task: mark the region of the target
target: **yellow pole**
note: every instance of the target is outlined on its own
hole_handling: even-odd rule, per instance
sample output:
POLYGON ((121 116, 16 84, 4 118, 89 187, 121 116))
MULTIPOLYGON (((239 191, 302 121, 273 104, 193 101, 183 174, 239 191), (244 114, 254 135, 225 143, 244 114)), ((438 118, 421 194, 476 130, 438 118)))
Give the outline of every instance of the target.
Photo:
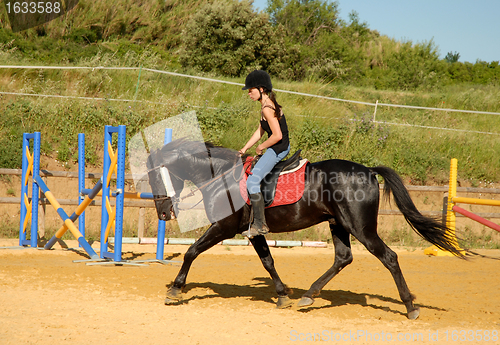
MULTIPOLYGON (((124 198, 131 199, 143 199, 140 192, 124 192, 124 198)), ((99 193, 95 195, 100 196, 102 195, 102 192, 99 192, 99 193)), ((150 199, 148 200, 153 200, 151 199, 150 199)))
POLYGON ((459 203, 472 204, 479 205, 500 206, 500 200, 485 199, 473 198, 461 197, 457 197, 455 196, 452 200, 454 204, 459 203))
POLYGON ((33 170, 33 167, 34 157, 30 154, 29 147, 26 147, 26 154, 28 162, 28 168, 25 177, 24 185, 27 185, 30 174, 32 174, 33 170))
POLYGON ((446 223, 447 227, 455 233, 456 227, 456 218, 455 214, 452 209, 455 204, 454 204, 453 200, 456 196, 457 174, 458 163, 456 158, 452 158, 450 166, 450 177, 448 197, 446 223))
MULTIPOLYGON (((61 212, 62 208, 61 206, 54 196, 51 191, 48 191, 44 192, 46 197, 49 201, 50 203, 56 211, 60 216, 64 216, 63 211, 61 212)), ((63 219, 64 223, 68 228, 75 238, 78 239, 83 236, 82 235, 71 220, 66 215, 65 219, 63 219)))
POLYGON ((117 172, 117 168, 118 152, 115 153, 110 143, 108 141, 108 152, 111 160, 107 178, 106 182, 106 186, 109 186, 112 174, 117 172))
POLYGON ((28 223, 31 219, 31 214, 32 208, 27 195, 25 193, 24 198, 25 206, 27 211, 23 225, 23 231, 25 234, 27 227, 28 223))
POLYGON ((115 224, 114 224, 116 216, 116 209, 114 209, 112 208, 108 197, 106 199, 106 207, 109 217, 108 223, 105 232, 105 238, 104 242, 107 242, 111 227, 114 227, 115 224))
MULTIPOLYGON (((450 229, 452 237, 456 240, 455 233, 455 214, 452 209, 454 205, 453 199, 456 195, 457 175, 458 162, 456 158, 452 158, 450 165, 450 173, 449 186, 447 208, 446 222, 446 226, 450 229)), ((433 245, 425 249, 424 252, 425 255, 444 256, 453 256, 451 252, 444 251, 433 245)), ((458 243, 457 245, 455 241, 454 246, 458 248, 458 243)))
MULTIPOLYGON (((79 216, 81 215, 86 208, 93 200, 86 196, 84 200, 77 208, 74 213, 79 216)), ((68 229, 68 228, 65 222, 58 231, 56 231, 55 235, 59 240, 65 234, 68 229)))

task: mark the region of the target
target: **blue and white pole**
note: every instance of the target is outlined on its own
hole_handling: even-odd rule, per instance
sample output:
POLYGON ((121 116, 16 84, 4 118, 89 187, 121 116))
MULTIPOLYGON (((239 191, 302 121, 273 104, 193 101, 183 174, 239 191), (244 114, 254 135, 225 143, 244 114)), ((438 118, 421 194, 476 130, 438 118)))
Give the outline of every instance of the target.
MULTIPOLYGON (((165 243, 164 242, 165 238, 166 222, 162 220, 159 220, 158 223, 157 242, 157 246, 156 259, 159 260, 164 260, 163 255, 164 257, 164 247, 165 243)), ((171 142, 172 140, 172 135, 173 131, 170 127, 165 129, 164 143, 165 145, 171 142)))

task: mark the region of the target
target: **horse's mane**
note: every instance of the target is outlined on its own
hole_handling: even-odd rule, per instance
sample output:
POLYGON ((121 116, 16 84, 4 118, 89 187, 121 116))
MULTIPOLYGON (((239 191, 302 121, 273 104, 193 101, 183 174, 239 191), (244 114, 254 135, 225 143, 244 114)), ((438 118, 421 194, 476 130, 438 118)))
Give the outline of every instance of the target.
POLYGON ((235 161, 235 158, 239 156, 239 153, 235 150, 223 147, 224 146, 217 146, 210 142, 206 142, 204 143, 211 157, 214 158, 228 161, 233 162, 235 161))
MULTIPOLYGON (((213 164, 221 168, 229 164, 232 166, 236 163, 239 158, 239 153, 235 150, 221 146, 218 146, 209 141, 203 142, 190 140, 186 138, 181 138, 175 140, 164 146, 161 150, 162 154, 167 154, 170 152, 176 151, 181 154, 186 153, 190 155, 195 159, 206 160, 207 157, 206 152, 210 157, 213 164)), ((244 155, 241 157, 244 161, 248 155, 244 155)))

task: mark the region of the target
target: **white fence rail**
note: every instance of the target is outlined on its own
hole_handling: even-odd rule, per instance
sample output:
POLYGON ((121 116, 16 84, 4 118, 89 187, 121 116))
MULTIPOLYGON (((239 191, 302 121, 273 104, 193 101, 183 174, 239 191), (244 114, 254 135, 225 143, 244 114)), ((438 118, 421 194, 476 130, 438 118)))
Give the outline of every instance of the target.
MULTIPOLYGON (((375 122, 393 126, 402 126, 462 132, 491 135, 500 135, 500 133, 448 128, 446 127, 438 127, 426 126, 402 123, 385 122, 375 121, 376 111, 379 106, 413 109, 435 111, 439 111, 463 113, 491 115, 498 116, 500 112, 492 112, 469 110, 415 106, 385 103, 375 103, 343 99, 325 96, 280 89, 273 89, 280 92, 302 96, 318 98, 341 102, 372 106, 375 108, 373 118, 375 122)), ((80 66, 27 66, 5 65, 0 65, 0 69, 41 69, 64 70, 73 70, 77 69, 90 70, 116 70, 147 71, 152 73, 163 74, 179 77, 226 84, 238 86, 243 86, 244 84, 217 79, 179 73, 148 68, 136 67, 130 67, 80 66)), ((102 100, 128 102, 141 102, 155 104, 161 104, 168 105, 165 103, 140 100, 116 99, 97 98, 74 96, 30 94, 7 92, 0 92, 2 94, 29 96, 68 98, 90 100, 102 100)))

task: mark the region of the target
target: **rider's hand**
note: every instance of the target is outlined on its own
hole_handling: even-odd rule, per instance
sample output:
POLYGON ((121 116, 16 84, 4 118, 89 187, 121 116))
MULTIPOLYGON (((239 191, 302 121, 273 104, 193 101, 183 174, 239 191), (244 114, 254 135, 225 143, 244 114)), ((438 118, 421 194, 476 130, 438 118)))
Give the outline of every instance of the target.
POLYGON ((261 145, 258 145, 256 149, 256 151, 257 155, 261 155, 263 154, 263 150, 266 148, 261 145))

